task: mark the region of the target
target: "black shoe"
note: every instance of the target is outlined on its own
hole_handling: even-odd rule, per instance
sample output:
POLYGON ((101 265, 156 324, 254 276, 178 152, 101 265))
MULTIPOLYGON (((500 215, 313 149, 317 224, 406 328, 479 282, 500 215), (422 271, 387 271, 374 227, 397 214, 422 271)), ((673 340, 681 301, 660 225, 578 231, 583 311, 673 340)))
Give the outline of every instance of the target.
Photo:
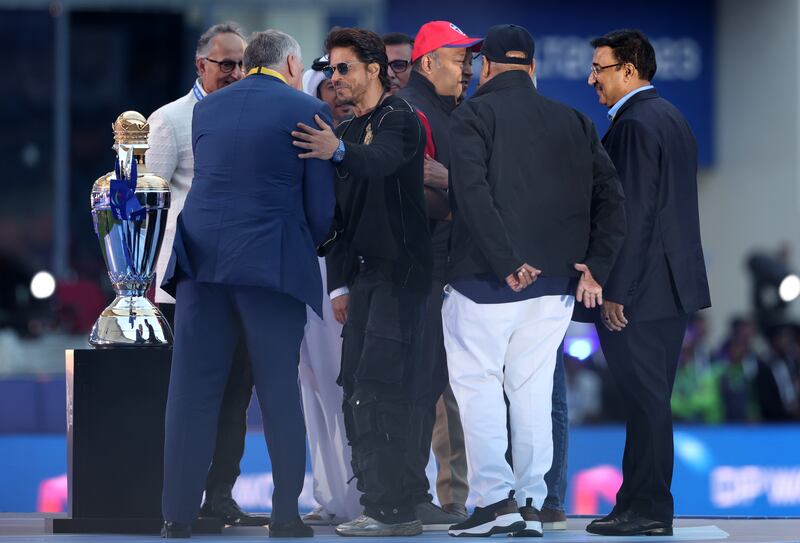
POLYGON ((520 508, 519 512, 526 524, 525 528, 512 534, 515 537, 543 537, 543 529, 540 512, 532 506, 532 498, 527 498, 526 505, 520 508))
POLYGON ((603 517, 596 519, 591 521, 587 527, 587 531, 591 532, 588 527, 606 527, 616 523, 620 514, 621 513, 613 509, 611 512, 603 517))
POLYGON ((476 537, 487 537, 495 534, 516 532, 526 528, 526 523, 519 511, 518 505, 513 496, 515 491, 511 491, 508 498, 495 503, 483 508, 477 506, 471 516, 463 522, 451 526, 448 532, 450 536, 463 537, 467 536, 476 537))
POLYGON ((314 530, 309 526, 305 525, 299 516, 288 522, 279 524, 273 523, 270 524, 269 533, 269 538, 307 538, 314 537, 314 530))
POLYGON ((162 526, 161 533, 161 538, 191 538, 191 525, 182 523, 165 521, 162 526))
POLYGON ((599 523, 591 524, 586 528, 587 532, 599 535, 623 536, 644 535, 652 535, 669 536, 673 535, 673 528, 671 523, 648 519, 628 509, 606 523, 599 523))
POLYGON ((200 516, 205 517, 217 518, 223 521, 226 525, 235 526, 262 526, 269 525, 270 517, 263 515, 252 515, 244 512, 233 498, 229 491, 226 492, 216 493, 207 498, 200 510, 200 516))

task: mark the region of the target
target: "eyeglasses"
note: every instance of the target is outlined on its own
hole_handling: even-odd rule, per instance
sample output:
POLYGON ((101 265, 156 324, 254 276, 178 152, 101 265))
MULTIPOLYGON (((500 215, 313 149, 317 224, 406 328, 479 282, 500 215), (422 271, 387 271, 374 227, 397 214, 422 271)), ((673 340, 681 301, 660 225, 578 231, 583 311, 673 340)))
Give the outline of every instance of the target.
POLYGON ((410 65, 410 61, 398 59, 388 63, 388 66, 396 73, 401 73, 406 71, 410 65))
POLYGON ((218 65, 221 72, 224 73, 229 73, 233 71, 237 66, 241 71, 243 68, 243 61, 235 61, 227 59, 220 61, 215 60, 205 56, 205 60, 212 62, 218 65))
POLYGON ((334 65, 328 65, 322 68, 322 71, 325 77, 329 79, 333 77, 334 73, 337 71, 343 76, 347 75, 347 74, 351 65, 358 64, 357 62, 349 63, 344 62, 334 65))
POLYGON ((590 68, 590 72, 595 76, 599 75, 603 71, 609 68, 620 66, 624 65, 625 63, 621 62, 619 63, 603 66, 592 64, 590 68))

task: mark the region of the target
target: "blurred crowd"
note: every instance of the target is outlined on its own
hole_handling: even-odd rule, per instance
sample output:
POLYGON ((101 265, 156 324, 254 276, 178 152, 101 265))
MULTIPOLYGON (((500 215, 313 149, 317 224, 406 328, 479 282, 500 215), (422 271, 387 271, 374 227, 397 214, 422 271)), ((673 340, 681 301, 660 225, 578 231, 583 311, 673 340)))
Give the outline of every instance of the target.
MULTIPOLYGON (((753 320, 743 317, 732 318, 721 345, 710 345, 706 318, 701 314, 695 314, 690 321, 684 340, 671 401, 674 420, 678 422, 704 424, 800 421, 800 325, 788 324, 761 327, 753 320)), ((617 422, 624 419, 613 382, 602 357, 602 351, 598 350, 592 357, 582 361, 565 354, 570 423, 584 424, 617 422)))

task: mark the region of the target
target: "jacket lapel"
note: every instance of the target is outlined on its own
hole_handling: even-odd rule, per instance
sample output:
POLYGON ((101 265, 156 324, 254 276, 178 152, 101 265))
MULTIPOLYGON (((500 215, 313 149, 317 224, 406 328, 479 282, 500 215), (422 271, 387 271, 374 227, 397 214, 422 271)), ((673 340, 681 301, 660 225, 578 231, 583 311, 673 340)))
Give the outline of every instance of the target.
POLYGON ((615 125, 622 116, 626 110, 636 103, 647 100, 657 98, 659 97, 658 91, 654 88, 639 92, 629 98, 616 113, 607 131, 601 141, 604 145, 615 125))

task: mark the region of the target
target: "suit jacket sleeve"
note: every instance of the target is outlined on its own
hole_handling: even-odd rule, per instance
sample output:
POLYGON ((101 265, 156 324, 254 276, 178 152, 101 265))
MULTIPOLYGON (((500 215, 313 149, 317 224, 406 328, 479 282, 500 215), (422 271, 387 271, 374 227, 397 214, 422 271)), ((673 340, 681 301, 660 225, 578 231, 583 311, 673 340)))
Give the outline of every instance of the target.
POLYGON ((378 119, 370 121, 374 135, 373 140, 368 144, 345 143, 345 155, 340 167, 350 173, 356 178, 366 179, 387 177, 408 161, 416 154, 421 139, 425 137, 416 113, 412 111, 394 109, 381 113, 378 119))
MULTIPOLYGON (((305 213, 315 246, 325 241, 330 228, 334 212, 335 200, 333 184, 334 174, 334 168, 330 160, 311 159, 304 160, 303 195, 305 213)), ((326 106, 316 112, 327 124, 332 125, 330 110, 326 106)))
POLYGON ((491 135, 468 102, 459 107, 453 114, 450 121, 451 154, 450 167, 451 193, 455 200, 457 212, 476 244, 488 261, 496 276, 502 281, 509 275, 515 272, 524 262, 515 252, 502 218, 493 203, 492 191, 488 181, 488 163, 490 152, 491 135))
POLYGON ((656 135, 644 124, 636 120, 620 120, 614 127, 606 142, 606 147, 618 171, 625 196, 625 212, 627 224, 627 234, 615 264, 605 286, 604 298, 628 306, 633 298, 646 256, 646 251, 652 238, 656 216, 661 151, 656 135))
POLYGON ((328 294, 343 287, 349 287, 348 281, 351 271, 348 245, 345 240, 341 240, 333 246, 325 258, 328 294))
POLYGON ((191 130, 192 156, 197 156, 196 150, 199 139, 204 135, 207 130, 206 126, 209 121, 206 114, 207 107, 207 101, 198 101, 193 108, 191 130))
POLYGON ((590 139, 593 161, 593 186, 592 190, 590 242, 584 262, 589 268, 593 276, 601 285, 605 284, 625 239, 626 222, 623 191, 616 169, 598 137, 594 124, 587 118, 583 117, 585 128, 590 139))

